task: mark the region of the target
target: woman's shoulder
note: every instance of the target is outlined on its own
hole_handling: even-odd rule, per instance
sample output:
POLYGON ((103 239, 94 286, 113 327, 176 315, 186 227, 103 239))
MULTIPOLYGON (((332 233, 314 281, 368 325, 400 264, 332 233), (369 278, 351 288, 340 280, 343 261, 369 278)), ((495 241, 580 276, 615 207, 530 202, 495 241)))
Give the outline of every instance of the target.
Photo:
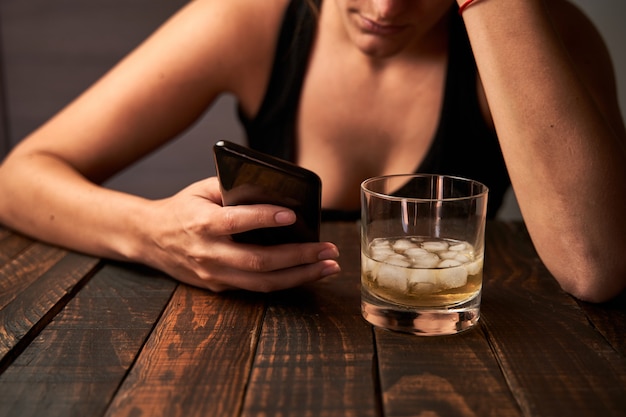
POLYGON ((204 36, 209 37, 208 42, 212 51, 218 51, 220 58, 219 65, 223 66, 225 75, 232 93, 238 97, 244 106, 254 106, 264 91, 269 77, 274 57, 275 49, 284 16, 291 0, 192 0, 198 3, 199 15, 208 20, 205 24, 212 25, 205 29, 204 36))
POLYGON ((592 94, 598 96, 598 101, 603 102, 607 101, 614 102, 616 98, 616 80, 611 56, 602 35, 589 16, 585 12, 568 0, 546 0, 545 3, 552 22, 561 40, 567 49, 569 56, 579 75, 586 83, 592 94))
POLYGON ((604 55, 608 58, 608 53, 603 39, 598 29, 590 18, 578 6, 567 0, 546 0, 545 4, 553 24, 561 40, 571 54, 587 56, 604 55))
POLYGON ((188 13, 192 30, 199 29, 197 34, 204 37, 208 41, 218 42, 226 48, 235 48, 242 52, 248 52, 253 54, 264 47, 272 47, 279 32, 283 16, 290 0, 266 0, 262 1, 254 0, 192 0, 188 6, 193 10, 188 13))
POLYGON ((160 51, 160 55, 167 54, 168 58, 156 59, 155 64, 164 65, 188 85, 195 85, 199 89, 198 94, 212 97, 221 93, 231 93, 237 97, 241 105, 249 109, 254 109, 261 100, 272 68, 275 49, 283 19, 291 0, 191 0, 153 35, 152 51, 160 51))
POLYGON ((570 38, 578 38, 587 36, 590 34, 598 34, 597 29, 592 21, 585 13, 582 9, 570 1, 566 0, 545 0, 546 8, 555 27, 566 42, 570 38))

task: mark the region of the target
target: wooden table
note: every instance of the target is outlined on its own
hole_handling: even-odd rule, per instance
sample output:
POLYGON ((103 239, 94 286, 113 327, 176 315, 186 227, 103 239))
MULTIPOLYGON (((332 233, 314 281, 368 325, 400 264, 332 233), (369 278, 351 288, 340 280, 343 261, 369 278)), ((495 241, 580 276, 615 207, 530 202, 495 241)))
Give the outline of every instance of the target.
POLYGON ((339 244, 343 271, 339 276, 309 286, 267 295, 240 292, 218 295, 177 283, 163 274, 143 267, 102 260, 42 244, 0 227, 0 416, 35 416, 543 416, 626 416, 626 296, 604 305, 584 304, 563 293, 537 256, 522 224, 493 222, 488 225, 482 316, 479 327, 457 336, 421 337, 374 329, 360 316, 358 229, 354 223, 323 224, 323 238, 339 244))

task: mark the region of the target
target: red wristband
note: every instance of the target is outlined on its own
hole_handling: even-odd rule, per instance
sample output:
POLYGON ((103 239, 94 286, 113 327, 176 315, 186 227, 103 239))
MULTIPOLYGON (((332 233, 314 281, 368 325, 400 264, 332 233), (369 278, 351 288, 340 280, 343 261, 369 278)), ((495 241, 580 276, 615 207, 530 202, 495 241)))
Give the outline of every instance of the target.
POLYGON ((462 14, 466 8, 470 6, 475 0, 467 0, 459 7, 458 11, 459 15, 463 15, 462 14))

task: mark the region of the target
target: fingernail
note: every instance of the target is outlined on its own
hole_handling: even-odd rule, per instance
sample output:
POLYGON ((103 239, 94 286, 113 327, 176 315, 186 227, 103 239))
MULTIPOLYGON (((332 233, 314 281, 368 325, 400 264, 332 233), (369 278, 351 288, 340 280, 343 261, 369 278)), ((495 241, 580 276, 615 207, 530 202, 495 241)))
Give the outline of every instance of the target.
POLYGON ((341 269, 339 265, 335 263, 335 264, 330 265, 323 269, 321 273, 322 277, 325 277, 339 273, 341 269))
POLYGON ((278 211, 274 216, 276 223, 281 224, 291 224, 295 222, 296 218, 295 214, 291 211, 278 211))
POLYGON ((321 260, 330 260, 338 258, 339 254, 338 249, 333 247, 334 248, 329 248, 325 249, 318 254, 318 259, 321 260))

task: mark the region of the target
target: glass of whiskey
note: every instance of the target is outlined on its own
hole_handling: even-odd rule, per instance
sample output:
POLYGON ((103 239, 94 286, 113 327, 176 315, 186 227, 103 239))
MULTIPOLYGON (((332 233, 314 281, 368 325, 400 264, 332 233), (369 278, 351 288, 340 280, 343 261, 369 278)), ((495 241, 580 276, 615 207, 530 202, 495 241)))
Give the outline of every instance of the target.
POLYGON ((479 321, 483 274, 484 249, 488 188, 478 181, 452 176, 424 174, 377 176, 361 183, 361 308, 363 317, 372 324, 382 328, 421 335, 441 335, 458 333, 474 327, 479 321))

